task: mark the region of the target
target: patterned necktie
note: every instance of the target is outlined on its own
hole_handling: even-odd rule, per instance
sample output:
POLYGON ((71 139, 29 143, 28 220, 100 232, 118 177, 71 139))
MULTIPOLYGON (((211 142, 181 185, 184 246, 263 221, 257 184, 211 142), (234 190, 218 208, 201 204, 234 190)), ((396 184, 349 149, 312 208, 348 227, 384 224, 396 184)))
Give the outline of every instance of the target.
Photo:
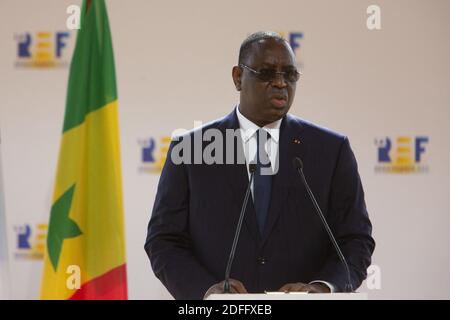
POLYGON ((271 196, 272 180, 272 173, 270 160, 265 149, 266 142, 270 138, 270 134, 260 128, 257 132, 257 145, 256 166, 256 170, 254 176, 253 194, 254 198, 254 205, 256 213, 260 234, 263 235, 265 223, 267 219, 271 196))

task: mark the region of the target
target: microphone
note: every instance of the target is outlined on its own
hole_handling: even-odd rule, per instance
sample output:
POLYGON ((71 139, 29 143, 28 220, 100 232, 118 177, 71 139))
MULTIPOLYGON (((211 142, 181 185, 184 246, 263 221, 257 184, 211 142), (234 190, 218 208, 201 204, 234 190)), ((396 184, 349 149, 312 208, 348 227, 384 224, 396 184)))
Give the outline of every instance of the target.
POLYGON ((298 157, 294 157, 293 162, 294 167, 298 172, 302 179, 301 179, 315 208, 315 209, 321 220, 323 225, 324 226, 333 245, 341 261, 345 268, 347 275, 347 282, 345 292, 353 292, 353 287, 351 281, 349 267, 343 254, 337 243, 335 238, 321 210, 307 182, 303 172, 303 164, 302 160, 298 157))
POLYGON ((229 282, 231 270, 232 265, 241 229, 243 220, 245 213, 249 197, 251 191, 251 187, 255 171, 256 171, 256 164, 250 162, 249 167, 250 177, 249 182, 244 199, 236 229, 234 238, 227 265, 226 267, 224 287, 224 293, 230 293, 230 289, 229 282))

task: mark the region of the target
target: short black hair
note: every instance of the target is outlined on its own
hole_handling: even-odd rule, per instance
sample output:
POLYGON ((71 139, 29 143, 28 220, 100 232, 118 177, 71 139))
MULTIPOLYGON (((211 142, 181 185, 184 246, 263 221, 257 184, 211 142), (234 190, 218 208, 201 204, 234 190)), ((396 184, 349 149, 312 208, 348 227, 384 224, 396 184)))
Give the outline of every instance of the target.
POLYGON ((252 34, 247 37, 242 43, 240 47, 239 53, 238 64, 242 64, 247 59, 251 52, 252 46, 252 44, 261 40, 270 39, 271 39, 288 42, 281 35, 275 32, 271 31, 260 31, 252 34))

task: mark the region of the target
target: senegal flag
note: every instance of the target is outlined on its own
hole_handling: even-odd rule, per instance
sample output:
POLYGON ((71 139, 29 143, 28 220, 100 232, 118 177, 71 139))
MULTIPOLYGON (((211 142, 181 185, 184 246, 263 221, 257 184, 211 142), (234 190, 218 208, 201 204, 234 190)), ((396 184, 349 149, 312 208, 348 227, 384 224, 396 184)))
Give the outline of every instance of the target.
POLYGON ((41 299, 127 299, 126 267, 120 157, 117 97, 112 43, 107 14, 104 0, 83 1, 80 25, 70 69, 65 115, 55 184, 50 215, 41 291, 41 299))

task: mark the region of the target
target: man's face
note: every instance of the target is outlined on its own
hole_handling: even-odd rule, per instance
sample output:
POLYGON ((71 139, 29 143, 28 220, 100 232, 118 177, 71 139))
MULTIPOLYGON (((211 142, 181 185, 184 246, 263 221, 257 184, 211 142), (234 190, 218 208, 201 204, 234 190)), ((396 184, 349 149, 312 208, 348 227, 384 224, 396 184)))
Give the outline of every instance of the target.
MULTIPOLYGON (((233 68, 233 78, 236 85, 241 91, 240 100, 240 111, 252 121, 260 126, 263 126, 282 118, 289 110, 294 98, 296 86, 296 82, 292 82, 286 81, 282 75, 278 75, 271 81, 263 81, 257 78, 255 74, 246 68, 238 67, 233 68)), ((250 54, 244 63, 242 63, 254 70, 259 71, 263 69, 274 69, 279 72, 295 69, 295 57, 289 45, 284 41, 272 39, 267 39, 260 42, 254 43, 250 54)))

